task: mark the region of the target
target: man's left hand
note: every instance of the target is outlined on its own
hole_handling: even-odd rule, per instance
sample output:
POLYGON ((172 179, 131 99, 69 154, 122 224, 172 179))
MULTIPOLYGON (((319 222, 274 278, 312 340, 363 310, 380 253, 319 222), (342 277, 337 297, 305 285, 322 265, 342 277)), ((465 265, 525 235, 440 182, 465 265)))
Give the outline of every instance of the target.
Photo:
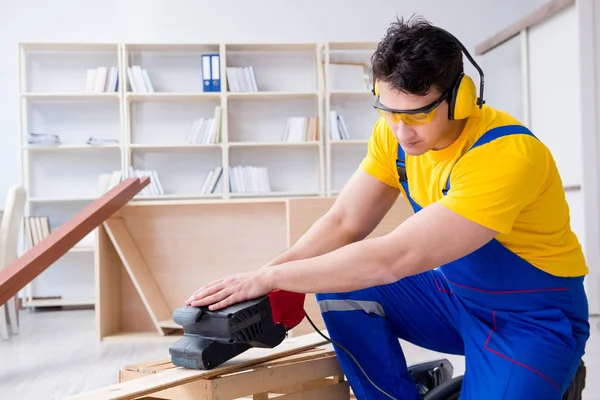
POLYGON ((186 305, 193 306, 205 306, 209 305, 209 310, 216 310, 247 300, 253 299, 269 293, 273 290, 269 277, 269 273, 268 269, 261 269, 261 270, 229 276, 209 283, 201 287, 186 301, 186 305))

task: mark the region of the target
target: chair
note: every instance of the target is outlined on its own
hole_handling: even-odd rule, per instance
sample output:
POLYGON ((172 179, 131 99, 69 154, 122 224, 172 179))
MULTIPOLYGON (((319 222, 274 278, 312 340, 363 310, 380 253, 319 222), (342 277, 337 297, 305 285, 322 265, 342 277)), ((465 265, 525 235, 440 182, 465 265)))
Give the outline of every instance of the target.
MULTIPOLYGON (((20 230, 23 225, 24 210, 27 193, 25 189, 19 185, 15 185, 9 189, 5 205, 4 214, 0 226, 0 269, 5 267, 18 257, 18 246, 20 230)), ((9 335, 6 317, 6 308, 8 308, 8 312, 13 335, 18 333, 18 312, 16 300, 17 296, 13 296, 6 304, 0 306, 0 332, 5 340, 9 339, 9 335)))

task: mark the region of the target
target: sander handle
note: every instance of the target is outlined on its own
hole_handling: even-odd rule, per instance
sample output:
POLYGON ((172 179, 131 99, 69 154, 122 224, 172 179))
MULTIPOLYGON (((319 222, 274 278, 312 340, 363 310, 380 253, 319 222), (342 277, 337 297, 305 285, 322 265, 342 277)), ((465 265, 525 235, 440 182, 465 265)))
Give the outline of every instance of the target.
POLYGON ((305 315, 304 308, 305 294, 280 290, 274 290, 267 294, 270 302, 271 310, 274 324, 280 323, 288 330, 296 326, 304 319, 305 315))

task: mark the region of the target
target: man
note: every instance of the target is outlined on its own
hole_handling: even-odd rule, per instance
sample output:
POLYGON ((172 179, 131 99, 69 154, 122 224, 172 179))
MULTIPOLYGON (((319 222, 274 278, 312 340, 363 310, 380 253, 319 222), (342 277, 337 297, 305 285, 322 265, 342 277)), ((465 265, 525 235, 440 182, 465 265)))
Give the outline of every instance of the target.
POLYGON ((295 245, 255 272, 231 276, 205 285, 190 297, 186 304, 217 309, 279 289, 295 292, 316 293, 330 337, 354 355, 360 366, 336 346, 338 358, 358 399, 420 399, 406 367, 406 363, 398 338, 438 352, 465 355, 466 369, 461 396, 466 399, 561 399, 581 361, 589 332, 587 303, 582 280, 588 271, 580 244, 570 227, 569 211, 559 173, 550 152, 527 128, 508 114, 483 104, 470 77, 463 75, 462 46, 452 35, 419 19, 393 22, 372 58, 373 79, 377 84, 375 106, 382 116, 375 125, 365 158, 332 207, 295 245), (401 194, 409 199, 416 212, 389 235, 365 240, 401 194))

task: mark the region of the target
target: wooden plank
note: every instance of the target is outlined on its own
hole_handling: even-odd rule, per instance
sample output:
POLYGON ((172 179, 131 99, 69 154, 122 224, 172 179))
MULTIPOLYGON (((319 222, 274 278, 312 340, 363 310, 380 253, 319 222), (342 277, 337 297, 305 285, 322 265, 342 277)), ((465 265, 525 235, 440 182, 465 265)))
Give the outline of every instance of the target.
POLYGON ((520 33, 522 31, 547 20, 570 5, 575 4, 575 0, 550 0, 545 4, 524 17, 516 21, 475 47, 475 55, 482 55, 486 53, 520 33))
POLYGON ((96 200, 91 203, 54 231, 44 239, 17 259, 12 262, 0 271, 0 304, 4 304, 13 296, 66 253, 88 234, 128 202, 150 182, 150 178, 128 178, 96 200))
POLYGON ((335 352, 332 345, 328 344, 321 347, 321 346, 316 348, 307 350, 300 353, 280 358, 262 363, 258 366, 252 366, 251 368, 255 369, 266 368, 270 368, 283 365, 301 361, 305 361, 315 359, 321 357, 325 357, 334 356, 335 352))
POLYGON ((112 244, 103 225, 101 223, 97 229, 97 253, 95 259, 96 308, 97 337, 100 341, 105 336, 115 334, 123 330, 122 323, 122 309, 121 304, 122 282, 121 277, 122 265, 121 261, 112 244), (101 281, 107 283, 104 285, 98 285, 101 281))
POLYGON ((69 398, 75 400, 131 400, 146 395, 152 394, 170 388, 201 380, 202 381, 222 375, 231 373, 246 367, 293 354, 322 345, 326 343, 318 333, 311 334, 287 339, 278 346, 272 349, 260 348, 252 348, 227 362, 220 367, 213 370, 196 370, 180 368, 175 368, 141 378, 112 385, 69 398))
MULTIPOLYGON (((270 368, 294 362, 310 360, 320 357, 334 355, 335 353, 331 344, 327 344, 325 345, 305 350, 300 353, 290 355, 263 362, 259 365, 250 365, 245 368, 239 368, 234 372, 237 373, 250 369, 270 368)), ((177 366, 173 365, 170 359, 164 359, 162 360, 158 360, 124 366, 121 370, 135 372, 135 373, 152 374, 164 371, 164 370, 178 368, 177 366)))
POLYGON ((338 382, 338 376, 333 377, 328 377, 312 380, 312 381, 294 385, 282 387, 269 391, 269 393, 276 394, 287 394, 311 390, 319 387, 331 385, 337 383, 344 381, 343 379, 338 382))
MULTIPOLYGON (((305 357, 294 362, 275 368, 271 365, 272 361, 262 363, 252 370, 243 372, 237 371, 232 374, 207 380, 199 380, 160 391, 151 394, 157 398, 166 399, 188 400, 200 398, 231 399, 243 396, 253 396, 262 395, 263 390, 273 393, 292 393, 300 391, 308 391, 317 387, 339 382, 332 378, 311 379, 315 376, 332 377, 337 373, 342 374, 341 369, 334 354, 327 354, 321 353, 320 356, 305 357), (287 382, 296 383, 291 386, 280 387, 287 382), (309 362, 312 358, 316 362, 309 362)), ((140 372, 143 368, 139 369, 133 368, 120 371, 120 382, 141 378, 157 372, 153 369, 146 372, 140 372)))
POLYGON ((340 400, 346 400, 350 399, 350 390, 348 382, 342 382, 334 384, 318 387, 310 390, 289 394, 278 397, 276 399, 285 400, 312 400, 317 399, 340 400))
POLYGON ((181 325, 176 324, 172 319, 171 316, 170 318, 160 321, 159 320, 159 325, 163 328, 178 329, 182 329, 181 325))
POLYGON ((111 218, 104 222, 104 226, 112 242, 140 297, 156 328, 160 335, 164 335, 165 333, 162 328, 161 321, 166 321, 171 319, 172 313, 167 304, 157 284, 149 270, 143 257, 122 218, 111 218))
POLYGON ((337 375, 343 373, 335 355, 331 355, 327 357, 322 357, 311 360, 302 361, 284 365, 276 368, 262 368, 249 372, 229 375, 215 379, 210 393, 214 399, 236 399, 242 397, 251 395, 271 392, 276 393, 278 389, 294 385, 299 385, 323 378, 337 375))

